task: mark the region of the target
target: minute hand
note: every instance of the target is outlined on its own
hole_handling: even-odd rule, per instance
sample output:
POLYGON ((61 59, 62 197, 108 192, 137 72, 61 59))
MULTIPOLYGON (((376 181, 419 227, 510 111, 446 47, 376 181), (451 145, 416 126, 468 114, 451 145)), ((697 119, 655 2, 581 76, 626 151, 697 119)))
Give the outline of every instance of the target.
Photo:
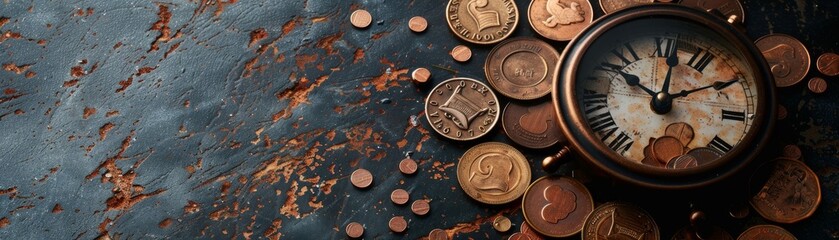
POLYGON ((741 79, 731 79, 733 80, 723 81, 717 81, 710 85, 705 86, 698 88, 690 90, 683 90, 676 94, 671 95, 672 98, 685 97, 692 93, 703 90, 709 88, 713 88, 718 91, 724 89, 740 80, 741 79))

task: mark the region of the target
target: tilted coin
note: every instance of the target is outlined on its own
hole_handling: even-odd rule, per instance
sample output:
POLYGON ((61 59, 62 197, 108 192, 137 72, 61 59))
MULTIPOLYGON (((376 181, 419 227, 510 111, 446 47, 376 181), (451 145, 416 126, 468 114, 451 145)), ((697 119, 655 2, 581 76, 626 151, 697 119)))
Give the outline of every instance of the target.
POLYGON ((509 231, 512 226, 511 220, 509 218, 502 216, 497 216, 493 221, 492 225, 495 230, 501 232, 505 232, 509 231))
POLYGON ((401 233, 405 231, 407 227, 407 221, 401 216, 395 216, 390 219, 388 225, 390 229, 390 230, 397 233, 401 233))
POLYGON ((370 13, 368 11, 359 9, 361 10, 355 10, 350 16, 350 21, 352 25, 358 28, 364 28, 368 27, 371 23, 372 21, 372 17, 370 13))
POLYGON ((653 218, 644 210, 635 206, 619 202, 610 202, 602 205, 593 210, 586 220, 582 230, 582 240, 617 239, 660 240, 658 227, 653 218))
POLYGON ((695 148, 690 150, 685 154, 690 155, 698 162, 696 163, 700 166, 709 163, 722 157, 723 153, 718 150, 711 148, 703 147, 695 148))
POLYGON ((652 144, 652 153, 655 159, 661 163, 661 164, 665 165, 672 159, 676 157, 680 156, 685 153, 684 147, 679 139, 669 136, 664 136, 656 139, 652 144))
POLYGON ((404 174, 415 174, 418 168, 417 162, 410 158, 406 158, 402 160, 401 160, 398 167, 400 171, 404 174))
POLYGON ((809 70, 811 62, 809 53, 805 46, 798 40, 791 36, 783 34, 770 34, 757 39, 755 44, 762 53, 769 65, 777 87, 786 87, 791 86, 803 80, 809 70))
POLYGON ((734 14, 737 18, 742 23, 745 18, 745 14, 744 9, 742 5, 739 0, 682 0, 680 4, 697 8, 706 11, 713 10, 717 10, 727 19, 734 14))
POLYGON ((825 53, 820 55, 817 61, 817 69, 822 73, 828 76, 835 76, 839 75, 839 54, 833 53, 825 53))
POLYGON ((789 158, 796 159, 801 159, 802 154, 801 150, 798 146, 794 145, 788 145, 783 148, 782 156, 789 158))
POLYGON ((738 240, 769 240, 767 239, 776 240, 797 240, 791 233, 780 227, 772 225, 757 225, 752 227, 751 227, 739 235, 738 240))
POLYGON ((687 154, 680 156, 673 159, 668 162, 666 166, 669 169, 683 169, 695 167, 699 166, 698 162, 694 156, 687 154))
POLYGON ((356 222, 352 222, 348 224, 347 224, 345 228, 345 231, 349 238, 358 238, 362 236, 364 232, 364 226, 356 222))
POLYGON ((525 147, 537 149, 550 147, 562 139, 564 139, 558 128, 558 124, 556 121, 555 112, 551 102, 547 101, 534 106, 525 106, 512 102, 508 103, 504 110, 502 120, 502 124, 504 131, 509 138, 518 144, 525 147))
POLYGON ((396 204, 401 205, 407 203, 409 200, 409 194, 406 190, 402 189, 397 189, 391 192, 391 200, 396 204))
POLYGON ((669 125, 665 128, 665 136, 669 136, 677 138, 681 142, 683 146, 687 146, 693 140, 694 136, 694 130, 692 126, 686 123, 682 122, 676 122, 678 123, 673 123, 669 125))
POLYGON ((466 78, 452 78, 441 83, 434 88, 426 99, 425 106, 426 118, 435 131, 447 138, 462 141, 473 140, 485 135, 495 126, 498 120, 500 108, 497 98, 491 89, 477 80, 466 78))
POLYGON ((466 151, 460 159, 457 165, 457 173, 458 181, 463 191, 472 198, 480 202, 490 204, 503 204, 511 202, 521 196, 525 191, 531 178, 530 167, 525 157, 516 149, 506 144, 497 142, 487 142, 475 146, 466 151))
POLYGON ((429 201, 424 199, 419 199, 421 200, 417 200, 412 203, 411 210, 414 214, 422 216, 422 215, 426 215, 430 210, 430 206, 429 201))
POLYGON ((423 83, 427 82, 430 78, 431 77, 431 73, 428 69, 424 68, 418 68, 413 71, 411 75, 413 80, 418 83, 423 83))
POLYGON ((824 93, 827 89, 827 83, 823 78, 817 77, 812 77, 808 82, 808 89, 813 92, 816 93, 824 93))
POLYGON ((440 229, 433 229, 428 235, 428 239, 431 240, 448 240, 449 238, 447 234, 444 230, 440 229))
POLYGON ((520 226, 521 239, 524 240, 541 240, 545 238, 533 229, 527 222, 528 221, 524 221, 520 226))
POLYGON ((520 37, 505 41, 495 46, 486 58, 485 71, 488 81, 493 88, 503 95, 520 100, 530 100, 545 96, 550 93, 556 70, 556 66, 560 55, 552 46, 538 39, 527 37, 520 37))
POLYGON ((449 0, 446 9, 446 20, 451 31, 460 38, 469 42, 480 44, 490 44, 499 42, 510 36, 516 27, 519 19, 518 8, 513 0, 449 0))
POLYGON ((416 17, 412 17, 409 21, 409 29, 415 32, 422 32, 426 30, 427 26, 427 20, 424 18, 420 16, 414 16, 416 17))
POLYGON ((559 176, 547 176, 534 181, 528 188, 522 200, 522 211, 525 219, 532 228, 543 235, 553 237, 565 237, 573 235, 581 231, 586 217, 591 213, 594 208, 593 200, 591 195, 587 188, 581 183, 571 178, 559 176))
POLYGON ((372 184, 373 178, 372 174, 367 170, 365 169, 356 169, 351 175, 350 180, 352 184, 356 187, 361 188, 366 188, 370 186, 372 184))
POLYGON ((604 13, 609 14, 617 11, 623 9, 635 6, 646 4, 650 4, 654 2, 653 0, 599 0, 600 6, 604 13))
POLYGON ((759 214, 768 220, 781 223, 794 223, 807 218, 815 212, 821 200, 820 184, 817 175, 807 166, 803 162, 784 158, 777 158, 761 166, 752 176, 749 182, 750 194, 751 194, 750 203, 759 214))
POLYGON ((728 232, 723 229, 719 227, 713 226, 708 227, 701 233, 696 230, 690 226, 688 226, 681 229, 675 234, 672 236, 671 240, 728 240, 733 240, 733 238, 728 232))
POLYGON ((455 60, 459 62, 465 62, 471 59, 471 55, 472 55, 471 49, 466 46, 462 45, 457 45, 459 46, 455 46, 451 51, 450 54, 453 58, 455 60))
POLYGON ((581 32, 583 29, 591 24, 593 19, 593 12, 592 7, 588 0, 566 0, 562 1, 552 0, 532 0, 528 9, 528 17, 531 27, 539 34, 546 38, 558 41, 569 41, 581 32))

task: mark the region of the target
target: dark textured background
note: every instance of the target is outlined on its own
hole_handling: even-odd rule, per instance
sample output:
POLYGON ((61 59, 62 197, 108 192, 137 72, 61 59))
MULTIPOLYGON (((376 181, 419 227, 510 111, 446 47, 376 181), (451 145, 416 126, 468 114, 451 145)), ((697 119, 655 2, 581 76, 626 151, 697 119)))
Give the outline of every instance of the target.
MULTIPOLYGON (((471 201, 459 188, 454 167, 458 157, 474 143, 447 142, 430 131, 423 114, 423 99, 430 87, 454 75, 484 79, 482 65, 491 46, 471 46, 475 54, 468 64, 455 63, 446 53, 457 44, 465 44, 451 35, 444 19, 445 1, 234 1, 46 1, 1 0, 0 9, 0 89, 0 233, 1 239, 90 239, 106 234, 124 239, 169 238, 280 238, 287 239, 344 238, 343 227, 352 220, 366 225, 365 238, 424 237, 432 228, 443 228, 458 238, 500 238, 517 230, 522 219, 518 205, 488 206, 471 201), (391 204, 388 194, 397 187, 409 190, 412 199, 431 198, 430 215, 417 218, 407 207, 391 204), (374 186, 366 191, 352 187, 347 176, 358 167, 368 168, 375 176, 374 186), (358 30, 350 25, 348 15, 357 8, 367 9, 375 17, 371 28, 358 30), (410 152, 420 163, 420 172, 412 177, 399 174, 396 163, 410 152), (434 75, 428 86, 417 87, 409 81, 409 72, 416 67, 428 67, 434 75), (405 215, 410 224, 406 235, 391 235, 386 222, 394 215, 405 215), (498 214, 513 218, 514 230, 504 234, 493 231, 489 223, 498 214), (425 33, 415 34, 406 27, 409 17, 424 16, 431 25, 425 33)), ((839 208, 839 161, 837 125, 839 118, 839 79, 831 77, 825 95, 809 93, 804 82, 778 91, 781 104, 789 110, 789 116, 778 124, 772 146, 800 144, 806 162, 819 174, 824 198, 815 216, 800 223, 784 226, 802 239, 839 239, 836 212, 839 208)), ((806 44, 814 61, 822 52, 839 52, 839 1, 765 1, 745 0, 747 31, 753 39, 772 32, 792 34, 806 44)), ((726 217, 728 204, 745 201, 745 197, 719 192, 679 198, 672 193, 633 191, 598 177, 588 178, 596 203, 622 198, 640 205, 654 214, 666 239, 678 228, 687 224, 688 201, 705 210, 713 221, 735 236, 748 226, 765 222, 753 211, 746 221, 726 217)), ((525 17, 528 1, 517 0, 521 18, 514 36, 534 36, 525 17)), ((535 163, 550 151, 524 151, 533 162, 534 179, 545 174, 535 163)), ((498 127, 487 140, 508 141, 498 127)), ((727 185, 745 187, 745 182, 733 178, 727 185)), ((570 164, 560 172, 568 175, 577 164, 570 164)), ((772 147, 764 155, 777 155, 779 147, 772 147)), ((594 1, 596 16, 603 15, 594 1)), ((807 77, 819 75, 814 69, 807 77)))

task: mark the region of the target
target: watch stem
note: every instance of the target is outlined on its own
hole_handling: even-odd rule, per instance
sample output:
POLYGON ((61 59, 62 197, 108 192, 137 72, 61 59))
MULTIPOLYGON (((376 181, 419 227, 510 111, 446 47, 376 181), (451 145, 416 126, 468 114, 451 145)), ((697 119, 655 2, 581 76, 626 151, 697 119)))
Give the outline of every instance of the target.
POLYGON ((567 161, 568 155, 570 155, 570 150, 567 146, 563 146, 556 154, 549 156, 545 157, 542 162, 542 166, 543 170, 549 173, 555 172, 559 167, 567 161))

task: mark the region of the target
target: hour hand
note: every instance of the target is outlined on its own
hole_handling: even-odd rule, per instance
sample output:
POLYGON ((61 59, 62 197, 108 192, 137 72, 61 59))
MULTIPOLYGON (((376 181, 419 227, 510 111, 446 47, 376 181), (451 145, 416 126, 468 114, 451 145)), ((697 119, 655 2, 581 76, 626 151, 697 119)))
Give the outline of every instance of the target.
POLYGON ((728 87, 740 80, 739 78, 736 78, 731 80, 725 81, 716 81, 710 85, 705 86, 698 88, 690 90, 683 90, 676 94, 671 95, 673 99, 674 98, 681 97, 685 97, 692 93, 700 91, 705 89, 712 88, 718 91, 719 91, 728 87))
POLYGON ((619 67, 612 66, 608 66, 611 68, 616 72, 622 76, 622 77, 629 86, 634 87, 638 87, 651 96, 654 96, 656 93, 647 87, 640 84, 640 80, 638 76, 631 74, 623 72, 619 67))

